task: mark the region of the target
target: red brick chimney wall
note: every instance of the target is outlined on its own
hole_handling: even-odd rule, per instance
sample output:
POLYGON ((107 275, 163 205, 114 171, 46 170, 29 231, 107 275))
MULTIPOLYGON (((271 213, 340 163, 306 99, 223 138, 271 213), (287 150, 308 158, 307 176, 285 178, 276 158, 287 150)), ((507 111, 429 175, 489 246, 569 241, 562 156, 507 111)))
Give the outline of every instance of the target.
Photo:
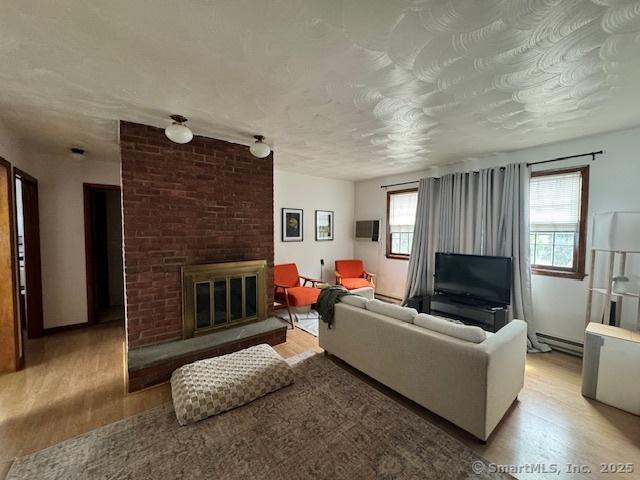
POLYGON ((210 138, 196 136, 190 143, 182 145, 171 142, 159 128, 121 121, 120 130, 123 205, 125 285, 128 346, 134 348, 179 339, 182 335, 181 290, 181 267, 185 265, 263 259, 268 261, 266 293, 270 312, 273 304, 273 280, 272 271, 274 254, 273 215, 273 154, 263 159, 252 157, 248 147, 210 138))

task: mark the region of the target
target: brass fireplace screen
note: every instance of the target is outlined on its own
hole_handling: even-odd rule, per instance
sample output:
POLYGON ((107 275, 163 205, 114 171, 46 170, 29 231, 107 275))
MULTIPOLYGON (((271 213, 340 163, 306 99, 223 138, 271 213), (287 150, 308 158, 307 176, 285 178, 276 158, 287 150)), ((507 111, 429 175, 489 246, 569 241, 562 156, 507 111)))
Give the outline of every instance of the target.
POLYGON ((186 266, 182 268, 183 312, 183 339, 199 335, 210 333, 219 329, 226 328, 253 321, 265 319, 267 310, 265 290, 265 270, 267 264, 265 260, 248 261, 186 266))

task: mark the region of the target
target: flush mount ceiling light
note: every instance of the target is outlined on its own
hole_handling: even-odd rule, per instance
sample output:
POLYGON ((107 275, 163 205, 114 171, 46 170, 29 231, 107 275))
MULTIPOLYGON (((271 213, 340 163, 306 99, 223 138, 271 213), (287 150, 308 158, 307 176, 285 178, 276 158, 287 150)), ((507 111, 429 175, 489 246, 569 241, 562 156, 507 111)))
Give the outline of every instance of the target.
POLYGON ((180 115, 171 115, 170 117, 174 122, 166 128, 165 131, 166 136, 172 141, 179 144, 183 144, 187 143, 191 141, 193 137, 193 132, 183 123, 187 123, 187 118, 180 115))
POLYGON ((256 157, 261 158, 265 158, 271 153, 271 149, 269 145, 263 143, 264 136, 260 135, 255 135, 256 142, 250 147, 250 153, 256 157))
POLYGON ((85 150, 83 149, 74 147, 70 149, 70 154, 72 158, 76 160, 80 160, 84 159, 85 154, 85 150))

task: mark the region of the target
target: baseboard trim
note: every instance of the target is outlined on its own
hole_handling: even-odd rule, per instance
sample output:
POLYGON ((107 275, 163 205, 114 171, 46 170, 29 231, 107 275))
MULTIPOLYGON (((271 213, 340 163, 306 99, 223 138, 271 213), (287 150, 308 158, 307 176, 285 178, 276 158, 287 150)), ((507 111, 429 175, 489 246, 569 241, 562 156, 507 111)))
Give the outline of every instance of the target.
POLYGON ((576 356, 581 357, 583 356, 583 344, 578 342, 546 334, 540 333, 536 334, 546 343, 550 345, 553 349, 576 356))
POLYGON ((381 294, 376 292, 375 294, 375 298, 377 298, 389 300, 395 303, 399 303, 403 301, 401 300, 403 299, 392 296, 381 294))

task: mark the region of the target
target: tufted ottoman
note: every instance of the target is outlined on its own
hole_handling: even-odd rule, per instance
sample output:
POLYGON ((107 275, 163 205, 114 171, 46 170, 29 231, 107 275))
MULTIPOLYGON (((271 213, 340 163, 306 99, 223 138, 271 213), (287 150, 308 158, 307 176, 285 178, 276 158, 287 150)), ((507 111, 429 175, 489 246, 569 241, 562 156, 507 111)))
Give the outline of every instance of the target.
POLYGON ((264 344, 229 354, 199 361, 186 365, 174 371, 171 378, 171 386, 174 409, 180 425, 187 425, 247 403, 290 384, 294 381, 293 370, 271 346, 264 344))

